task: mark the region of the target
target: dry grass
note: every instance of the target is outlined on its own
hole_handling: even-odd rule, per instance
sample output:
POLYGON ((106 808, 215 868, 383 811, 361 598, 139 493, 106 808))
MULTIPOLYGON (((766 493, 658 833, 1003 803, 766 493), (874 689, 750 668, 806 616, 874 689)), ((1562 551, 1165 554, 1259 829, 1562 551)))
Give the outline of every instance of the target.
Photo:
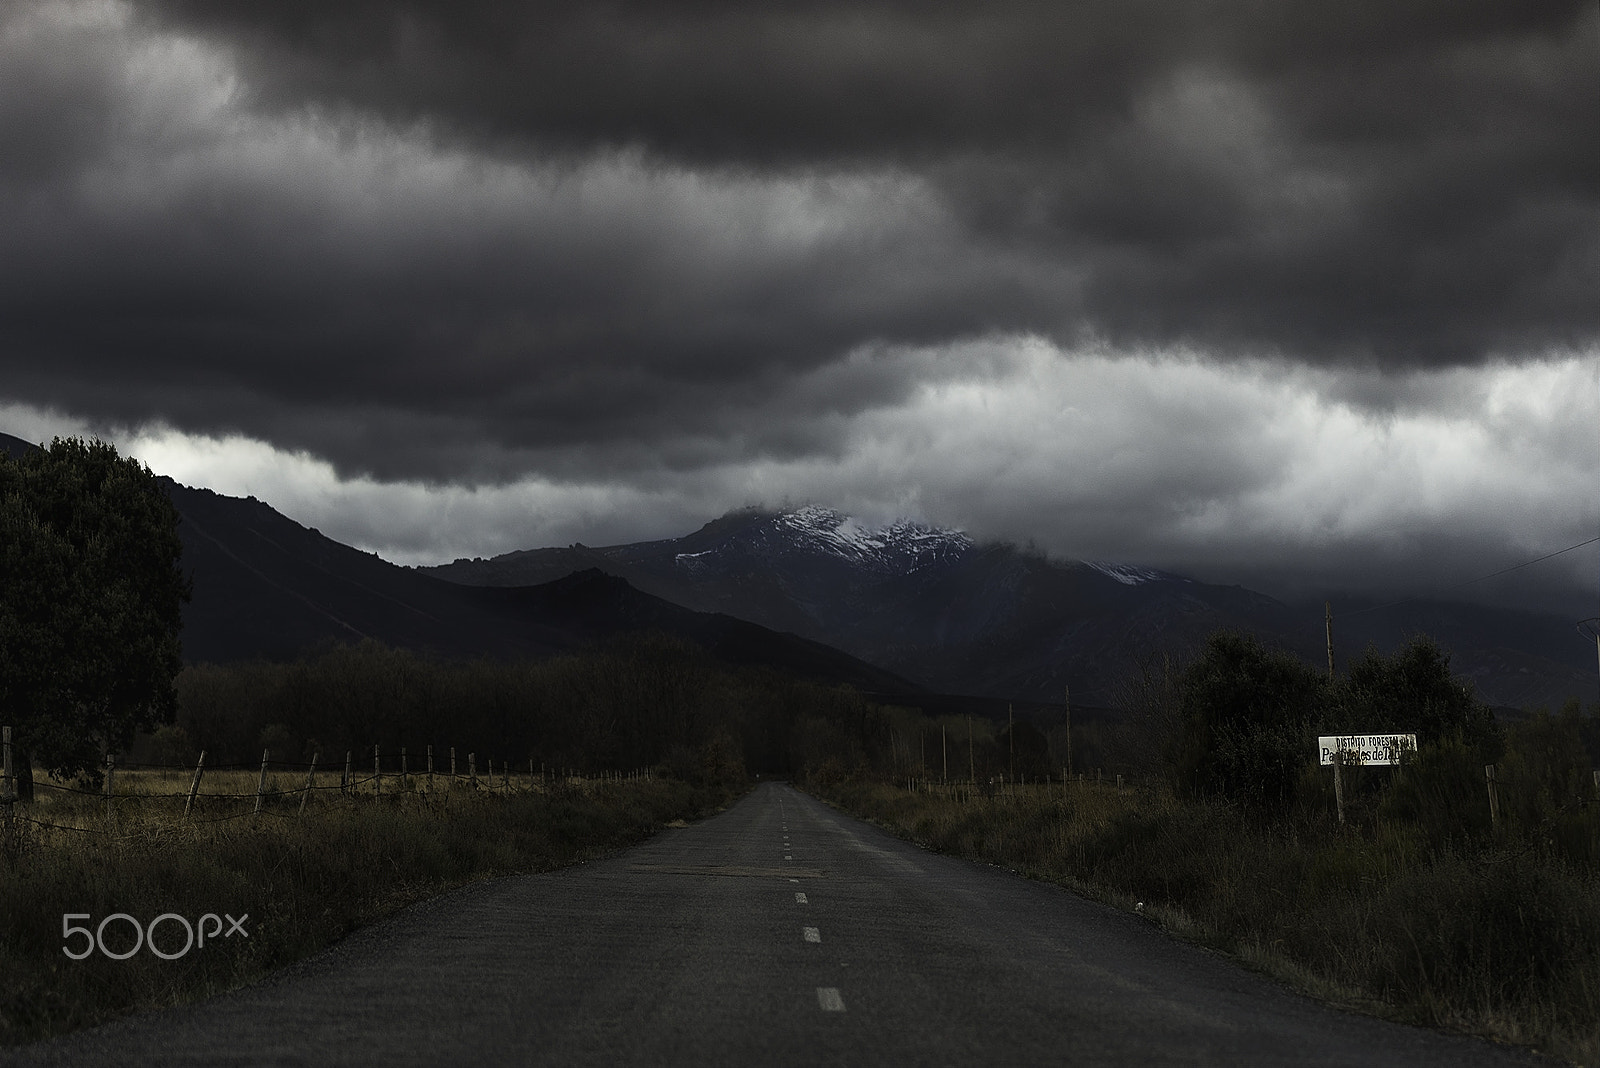
MULTIPOLYGON (((271 775, 261 816, 253 815, 258 772, 209 772, 192 820, 183 820, 181 795, 189 787, 189 772, 118 773, 114 817, 99 796, 41 790, 39 801, 0 821, 0 981, 0 1044, 13 1044, 89 1025, 132 1010, 175 1004, 227 990, 335 942, 350 930, 454 885, 495 874, 553 868, 637 841, 674 819, 692 818, 726 800, 727 793, 663 779, 562 783, 530 790, 526 776, 510 790, 450 788, 439 778, 434 791, 396 791, 386 775, 385 794, 345 797, 334 787, 313 795, 302 818, 294 790, 304 785, 304 773, 271 775), (63 955, 63 914, 89 914, 91 926, 113 913, 126 913, 145 923, 167 912, 195 921, 205 913, 248 915, 248 938, 220 939, 168 962, 144 950, 121 962, 96 953, 78 962, 63 955)), ((105 935, 131 948, 132 930, 120 920, 105 935)), ((183 944, 180 928, 162 927, 169 953, 183 944)))

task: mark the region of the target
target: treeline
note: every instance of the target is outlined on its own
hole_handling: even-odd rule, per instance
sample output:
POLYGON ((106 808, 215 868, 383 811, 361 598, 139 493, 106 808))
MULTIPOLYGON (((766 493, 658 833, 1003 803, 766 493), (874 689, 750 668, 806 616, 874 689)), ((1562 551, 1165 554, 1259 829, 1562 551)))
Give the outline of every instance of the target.
POLYGON ((819 721, 832 731, 871 734, 882 713, 858 694, 759 669, 731 670, 691 643, 658 632, 620 637, 585 652, 537 660, 450 660, 370 642, 325 647, 295 662, 189 666, 177 677, 177 718, 141 740, 128 755, 136 761, 175 764, 192 762, 203 749, 209 763, 250 763, 268 749, 276 761, 305 762, 318 752, 324 765, 349 751, 368 761, 374 744, 392 761, 405 746, 415 768, 429 744, 439 759, 453 745, 464 764, 467 751, 526 770, 529 762, 586 772, 664 766, 681 770, 719 762, 754 771, 784 774, 810 760, 819 721))

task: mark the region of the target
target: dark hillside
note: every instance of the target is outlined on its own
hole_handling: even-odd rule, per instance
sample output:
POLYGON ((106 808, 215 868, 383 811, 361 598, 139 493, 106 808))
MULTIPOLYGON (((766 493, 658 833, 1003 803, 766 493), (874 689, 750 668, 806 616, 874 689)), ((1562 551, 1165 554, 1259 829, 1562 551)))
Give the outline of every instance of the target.
MULTIPOLYGON (((693 641, 727 664, 769 666, 817 680, 885 692, 916 692, 919 688, 900 677, 821 644, 726 616, 692 611, 637 590, 624 581, 589 569, 544 585, 502 588, 464 586, 394 565, 295 523, 259 500, 231 497, 162 480, 181 517, 184 569, 194 577, 194 595, 184 614, 183 644, 186 661, 223 663, 258 658, 285 660, 320 645, 373 639, 386 645, 452 656, 540 657, 597 643, 622 633, 655 629, 693 641)), ((0 435, 0 447, 9 453, 33 447, 15 438, 0 435)))

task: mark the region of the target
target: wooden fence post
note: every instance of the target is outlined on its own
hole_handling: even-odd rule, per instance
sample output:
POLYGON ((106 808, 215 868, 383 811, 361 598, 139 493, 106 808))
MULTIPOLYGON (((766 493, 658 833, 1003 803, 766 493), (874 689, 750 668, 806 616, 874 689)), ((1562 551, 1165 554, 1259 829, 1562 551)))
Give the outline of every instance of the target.
POLYGON ((402 794, 408 789, 408 772, 407 751, 407 747, 401 747, 400 756, 401 776, 399 789, 402 794))
POLYGON ((14 801, 16 796, 12 750, 12 728, 7 726, 0 729, 0 748, 3 748, 3 765, 0 765, 0 774, 3 774, 3 783, 0 783, 0 800, 8 803, 14 801))
POLYGON ((1485 766, 1485 773, 1492 827, 1498 824, 1499 814, 1496 765, 1490 764, 1485 766))
POLYGON ((477 786, 477 778, 475 760, 475 753, 468 753, 468 765, 471 787, 475 789, 477 786))
POLYGON ((195 772, 187 798, 184 811, 184 819, 188 819, 200 785, 202 776, 205 753, 203 749, 199 755, 195 772))
POLYGON ((380 746, 375 744, 373 748, 375 791, 377 795, 381 795, 382 787, 382 780, 380 754, 380 746))
POLYGON ((493 766, 492 757, 486 758, 487 770, 486 776, 489 788, 493 789, 493 766))
POLYGON ((114 821, 113 805, 115 760, 114 754, 108 753, 106 757, 106 771, 104 787, 104 792, 106 808, 106 814, 108 822, 114 821))
POLYGON ((266 779, 270 754, 270 750, 264 750, 260 772, 254 810, 254 815, 259 815, 262 807, 266 779))
POLYGON ((510 788, 509 771, 509 759, 503 762, 502 769, 503 787, 508 793, 510 788))
POLYGON ((427 768, 427 790, 431 795, 434 785, 434 774, 433 747, 430 743, 426 748, 427 768))
POLYGON ((303 815, 306 803, 314 786, 314 777, 319 753, 314 751, 307 778, 306 783, 299 807, 299 815, 303 815))
POLYGON ((535 783, 534 774, 534 761, 530 756, 529 765, 529 788, 531 792, 534 788, 535 783))
POLYGON ((352 752, 347 750, 345 765, 341 783, 341 793, 345 796, 349 796, 351 788, 352 760, 352 752))
POLYGON ((455 780, 457 776, 457 770, 456 749, 452 746, 450 749, 450 778, 453 786, 455 780))
POLYGON ((1342 769, 1344 752, 1341 748, 1333 755, 1333 764, 1337 819, 1338 823, 1342 825, 1345 821, 1344 791, 1342 769))

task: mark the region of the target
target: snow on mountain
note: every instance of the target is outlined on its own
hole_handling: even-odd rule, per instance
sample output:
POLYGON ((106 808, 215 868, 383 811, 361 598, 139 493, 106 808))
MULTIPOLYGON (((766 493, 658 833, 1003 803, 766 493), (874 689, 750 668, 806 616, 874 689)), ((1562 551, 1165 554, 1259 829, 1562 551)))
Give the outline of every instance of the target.
POLYGON ((974 543, 961 531, 935 528, 903 518, 877 527, 830 509, 810 505, 768 516, 756 524, 733 533, 723 544, 701 552, 675 554, 675 564, 691 572, 700 570, 730 549, 766 555, 814 554, 838 559, 861 569, 902 574, 974 549, 974 543))
POLYGON ((1085 565, 1104 574, 1120 583, 1127 585, 1138 585, 1149 582, 1173 580, 1179 577, 1158 570, 1131 565, 1111 563, 1104 561, 1084 561, 1085 565))
MULTIPOLYGON (((823 506, 808 505, 786 511, 752 516, 754 522, 730 530, 716 545, 699 551, 676 553, 673 564, 690 575, 706 574, 733 555, 768 559, 805 557, 833 559, 858 570, 883 574, 909 574, 932 564, 953 562, 977 549, 976 544, 961 530, 934 527, 905 518, 877 526, 823 506)), ((1086 561, 1082 564, 1128 586, 1158 581, 1188 581, 1153 568, 1103 561, 1086 561)))

